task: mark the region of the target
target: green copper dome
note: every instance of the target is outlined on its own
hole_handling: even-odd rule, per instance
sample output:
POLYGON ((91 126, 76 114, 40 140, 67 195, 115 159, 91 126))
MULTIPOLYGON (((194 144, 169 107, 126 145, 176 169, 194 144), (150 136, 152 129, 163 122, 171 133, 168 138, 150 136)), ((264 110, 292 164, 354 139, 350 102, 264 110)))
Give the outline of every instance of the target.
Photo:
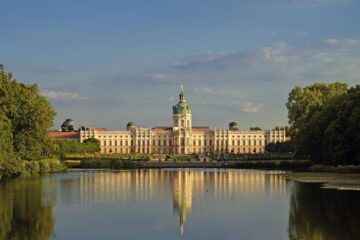
POLYGON ((191 114, 192 112, 192 110, 191 106, 186 103, 186 101, 184 93, 182 86, 181 87, 181 91, 179 95, 179 100, 178 104, 174 105, 173 108, 173 114, 191 114))

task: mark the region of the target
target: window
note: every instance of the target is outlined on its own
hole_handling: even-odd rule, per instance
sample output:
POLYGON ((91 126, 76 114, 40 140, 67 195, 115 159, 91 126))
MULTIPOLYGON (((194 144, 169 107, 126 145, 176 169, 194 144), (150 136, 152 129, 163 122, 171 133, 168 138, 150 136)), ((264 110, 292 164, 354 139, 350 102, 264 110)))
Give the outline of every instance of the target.
POLYGON ((201 140, 198 141, 200 147, 202 144, 201 140))
POLYGON ((193 145, 196 146, 196 140, 193 140, 193 145))
POLYGON ((184 124, 184 120, 181 120, 181 125, 183 128, 184 124))
POLYGON ((166 145, 166 140, 163 140, 163 143, 165 147, 166 145))
POLYGON ((106 140, 104 140, 103 145, 106 146, 106 140))
POLYGON ((190 122, 191 121, 187 120, 187 126, 190 126, 190 122))

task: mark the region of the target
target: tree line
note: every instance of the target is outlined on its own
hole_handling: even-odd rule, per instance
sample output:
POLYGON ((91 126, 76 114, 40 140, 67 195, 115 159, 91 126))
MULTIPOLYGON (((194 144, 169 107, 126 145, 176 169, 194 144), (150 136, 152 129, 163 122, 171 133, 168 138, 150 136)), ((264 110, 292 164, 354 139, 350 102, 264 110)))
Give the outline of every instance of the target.
POLYGON ((3 65, 0 65, 0 179, 2 176, 9 177, 14 177, 31 173, 34 166, 38 166, 42 167, 42 171, 52 171, 55 169, 62 169, 53 161, 43 161, 47 158, 57 158, 65 153, 88 152, 98 151, 99 147, 97 140, 89 140, 83 144, 65 141, 59 142, 53 142, 49 140, 47 136, 49 128, 53 125, 53 121, 56 114, 53 108, 47 99, 40 94, 37 84, 24 84, 14 79, 12 74, 4 71, 3 65), (30 162, 43 160, 36 164, 30 162))
POLYGON ((296 154, 307 156, 312 163, 328 165, 349 164, 359 165, 360 161, 360 84, 350 88, 346 83, 334 82, 336 83, 324 84, 317 83, 306 87, 295 87, 289 94, 287 105, 289 121, 296 154))

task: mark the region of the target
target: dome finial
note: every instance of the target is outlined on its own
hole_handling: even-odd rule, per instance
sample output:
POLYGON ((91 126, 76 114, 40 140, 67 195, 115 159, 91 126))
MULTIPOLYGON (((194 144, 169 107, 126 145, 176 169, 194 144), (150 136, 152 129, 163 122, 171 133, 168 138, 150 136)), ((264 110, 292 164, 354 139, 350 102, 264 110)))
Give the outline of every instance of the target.
POLYGON ((185 90, 183 88, 183 84, 180 84, 180 91, 183 92, 185 90))

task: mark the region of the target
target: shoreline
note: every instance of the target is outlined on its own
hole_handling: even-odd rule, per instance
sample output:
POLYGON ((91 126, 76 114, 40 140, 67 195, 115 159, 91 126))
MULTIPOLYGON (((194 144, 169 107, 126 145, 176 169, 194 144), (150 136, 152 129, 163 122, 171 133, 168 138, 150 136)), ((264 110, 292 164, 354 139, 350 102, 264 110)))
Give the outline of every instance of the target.
POLYGON ((97 168, 120 169, 150 169, 173 168, 223 168, 246 169, 280 170, 306 171, 309 167, 309 162, 306 160, 253 160, 247 161, 243 160, 239 161, 192 161, 188 162, 184 161, 179 161, 175 162, 171 161, 148 161, 144 162, 142 161, 116 160, 109 160, 88 159, 84 160, 66 160, 64 163, 70 168, 97 168), (123 162, 122 164, 118 164, 119 162, 123 162))
POLYGON ((284 175, 286 179, 298 182, 307 183, 317 183, 322 185, 322 188, 330 189, 343 190, 349 190, 360 191, 360 173, 346 173, 324 172, 292 172, 286 173, 284 175))

